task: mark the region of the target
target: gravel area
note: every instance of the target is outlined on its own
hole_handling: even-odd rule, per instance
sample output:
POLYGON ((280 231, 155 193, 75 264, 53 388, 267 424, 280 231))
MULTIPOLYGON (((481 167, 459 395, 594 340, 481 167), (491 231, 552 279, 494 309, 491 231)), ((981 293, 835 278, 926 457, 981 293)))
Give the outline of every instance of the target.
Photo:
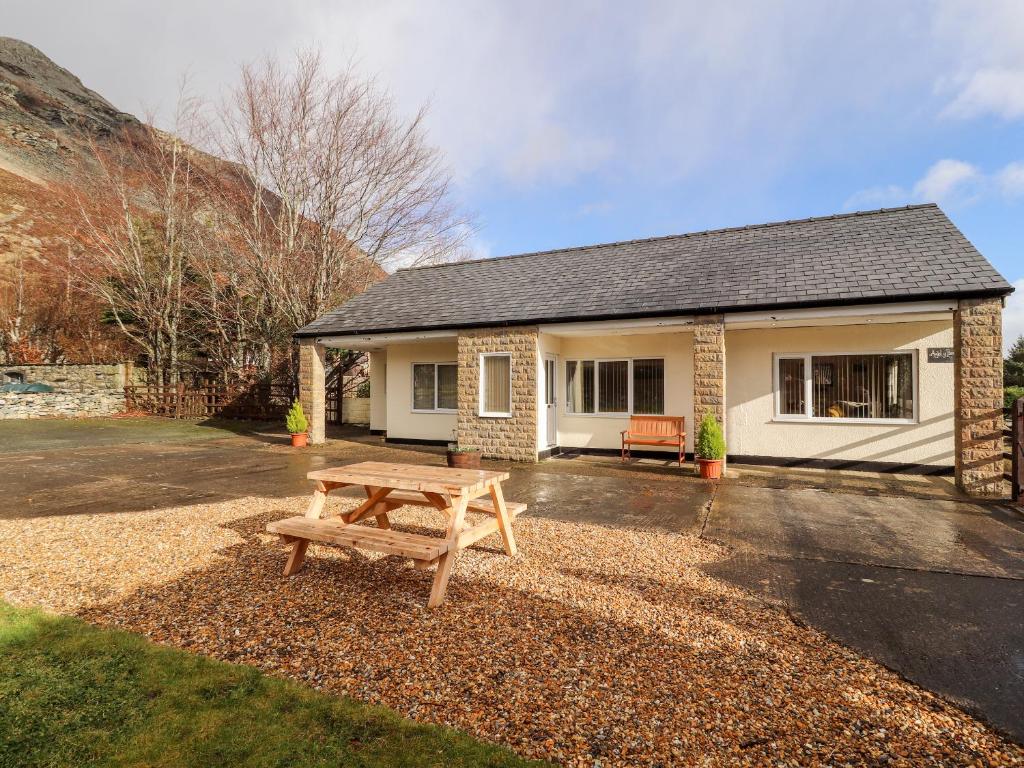
MULTIPOLYGON (((520 555, 504 557, 496 535, 459 554, 444 607, 433 612, 424 608, 433 572, 415 571, 407 560, 312 546, 303 571, 290 579, 281 578, 286 549, 263 531, 267 522, 301 512, 307 499, 291 499, 252 498, 148 512, 0 521, 0 595, 11 602, 37 605, 145 634, 153 640, 298 679, 322 689, 389 706, 415 719, 450 725, 524 753, 570 765, 762 765, 766 764, 1023 765, 1024 751, 946 702, 793 621, 779 610, 704 574, 697 566, 728 556, 726 550, 687 535, 616 529, 524 517, 515 522, 520 555)), ((397 527, 424 532, 441 524, 435 513, 407 508, 396 515, 397 527)), ((342 498, 330 501, 334 510, 355 503, 342 498)))

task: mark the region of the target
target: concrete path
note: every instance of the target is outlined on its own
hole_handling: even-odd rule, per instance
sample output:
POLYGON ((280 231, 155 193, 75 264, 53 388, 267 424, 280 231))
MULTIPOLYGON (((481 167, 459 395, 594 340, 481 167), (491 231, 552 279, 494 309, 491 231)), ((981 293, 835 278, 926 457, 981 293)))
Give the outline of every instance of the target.
POLYGON ((999 505, 836 493, 813 490, 753 487, 727 483, 721 486, 702 525, 703 536, 736 547, 735 557, 708 567, 707 572, 786 605, 796 617, 897 671, 915 683, 953 699, 1017 739, 1024 742, 1024 516, 999 505))

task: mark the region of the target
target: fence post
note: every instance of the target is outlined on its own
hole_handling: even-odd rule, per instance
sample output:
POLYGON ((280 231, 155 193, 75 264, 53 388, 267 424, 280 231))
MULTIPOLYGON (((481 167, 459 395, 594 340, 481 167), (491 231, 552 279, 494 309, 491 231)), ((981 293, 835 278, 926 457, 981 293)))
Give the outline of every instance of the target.
POLYGON ((1012 463, 1012 498, 1015 502, 1020 501, 1022 485, 1024 485, 1024 462, 1022 462, 1022 453, 1024 453, 1024 397, 1015 400, 1011 413, 1012 417, 1012 434, 1011 441, 1012 463))

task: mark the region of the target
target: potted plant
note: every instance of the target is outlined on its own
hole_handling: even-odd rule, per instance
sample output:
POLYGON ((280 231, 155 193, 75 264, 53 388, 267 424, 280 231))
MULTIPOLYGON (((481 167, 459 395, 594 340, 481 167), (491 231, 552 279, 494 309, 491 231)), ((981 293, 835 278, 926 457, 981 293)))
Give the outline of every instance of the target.
POLYGON ((291 443, 293 447, 306 447, 308 439, 308 423, 303 411, 301 404, 297 399, 293 403, 286 416, 286 427, 291 436, 291 443))
POLYGON ((716 480, 721 478, 723 463, 726 452, 726 445, 720 425, 711 413, 707 412, 702 419, 698 432, 696 450, 701 477, 705 479, 712 479, 716 480))
POLYGON ((446 457, 448 467, 464 469, 479 469, 481 457, 479 450, 475 447, 461 446, 451 443, 448 446, 446 457))

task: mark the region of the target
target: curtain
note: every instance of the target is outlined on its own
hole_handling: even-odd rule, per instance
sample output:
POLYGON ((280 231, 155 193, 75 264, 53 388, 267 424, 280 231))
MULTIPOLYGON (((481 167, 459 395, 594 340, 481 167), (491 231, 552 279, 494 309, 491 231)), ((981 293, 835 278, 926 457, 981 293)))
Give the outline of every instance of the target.
POLYGON ((510 386, 511 360, 509 356, 501 355, 483 357, 484 396, 483 409, 485 413, 511 413, 511 393, 510 386))
POLYGON ((598 411, 604 413, 627 413, 629 408, 628 389, 629 362, 625 359, 615 361, 598 361, 597 365, 598 379, 598 411))
POLYGON ((633 414, 664 415, 664 361, 660 359, 635 359, 633 363, 633 414))
POLYGON ((804 362, 803 358, 795 359, 784 359, 779 359, 780 413, 784 415, 805 415, 805 383, 804 362))
POLYGON ((453 364, 437 365, 437 408, 442 409, 456 410, 458 406, 458 366, 453 364))

